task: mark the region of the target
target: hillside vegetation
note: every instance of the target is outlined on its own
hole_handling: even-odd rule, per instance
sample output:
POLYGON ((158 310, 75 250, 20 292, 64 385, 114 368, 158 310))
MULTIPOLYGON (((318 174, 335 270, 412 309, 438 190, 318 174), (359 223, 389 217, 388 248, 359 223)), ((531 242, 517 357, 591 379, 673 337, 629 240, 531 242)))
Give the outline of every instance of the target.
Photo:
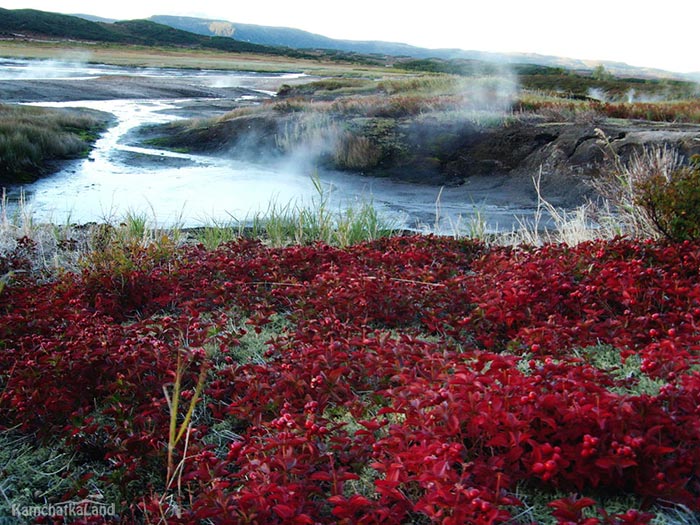
POLYGON ((229 38, 205 37, 146 20, 121 21, 113 23, 94 22, 78 17, 29 9, 9 10, 0 8, 0 32, 13 36, 28 36, 32 37, 45 36, 67 39, 153 46, 171 45, 196 48, 215 49, 233 52, 253 52, 265 54, 296 54, 291 50, 281 50, 234 40, 229 38))
POLYGON ((522 90, 540 91, 563 98, 588 99, 607 101, 662 101, 684 99, 698 96, 700 90, 696 82, 681 79, 641 77, 628 77, 614 75, 601 66, 591 70, 578 70, 532 64, 517 63, 506 66, 477 60, 456 59, 446 60, 432 58, 419 60, 404 60, 396 65, 404 70, 448 74, 468 77, 489 76, 508 74, 516 78, 522 90))
POLYGON ((117 21, 113 23, 97 22, 74 16, 28 9, 10 10, 0 8, 0 34, 10 37, 52 38, 120 44, 154 46, 172 46, 199 49, 209 49, 237 53, 256 53, 264 55, 279 55, 294 58, 316 58, 322 56, 328 59, 348 59, 354 56, 334 51, 323 53, 312 53, 300 51, 287 47, 275 47, 255 44, 226 37, 199 35, 148 20, 117 21))
POLYGON ((194 33, 210 36, 227 36, 243 41, 269 46, 277 46, 293 48, 301 50, 322 50, 363 55, 427 57, 436 55, 444 56, 444 52, 439 50, 425 49, 406 44, 375 41, 356 41, 335 39, 293 28, 264 26, 260 25, 235 23, 221 20, 212 20, 190 17, 158 15, 150 18, 150 20, 194 33))

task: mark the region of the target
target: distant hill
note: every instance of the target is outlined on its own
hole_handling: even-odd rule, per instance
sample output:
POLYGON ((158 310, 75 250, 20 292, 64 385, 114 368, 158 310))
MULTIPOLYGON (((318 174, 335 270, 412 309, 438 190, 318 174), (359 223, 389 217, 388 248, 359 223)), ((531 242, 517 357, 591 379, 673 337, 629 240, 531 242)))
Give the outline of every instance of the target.
POLYGON ((607 71, 615 75, 622 76, 661 78, 678 78, 683 75, 656 69, 635 67, 619 62, 585 60, 528 53, 500 53, 455 49, 430 49, 413 46, 407 44, 377 41, 359 41, 335 39, 293 28, 243 24, 222 20, 175 16, 157 15, 149 19, 155 22, 202 35, 211 36, 230 37, 240 41, 269 46, 279 46, 300 49, 324 49, 371 55, 386 55, 398 57, 477 60, 486 62, 510 64, 532 64, 564 69, 589 71, 602 64, 607 71))
POLYGON ((34 36, 43 36, 109 42, 118 42, 119 37, 103 25, 99 23, 72 16, 29 9, 9 10, 0 8, 0 32, 7 35, 34 36))
MULTIPOLYGON (((452 49, 427 49, 406 44, 377 41, 359 41, 334 39, 298 29, 237 23, 221 20, 171 16, 154 16, 147 20, 116 21, 87 15, 66 15, 29 9, 7 10, 0 7, 0 36, 26 38, 49 38, 143 45, 215 49, 230 52, 246 52, 287 56, 293 58, 340 60, 386 65, 401 64, 411 60, 434 60, 457 61, 458 68, 461 61, 478 61, 483 63, 520 65, 531 64, 557 69, 589 72, 602 64, 607 72, 617 76, 643 78, 684 78, 682 75, 654 69, 639 68, 616 62, 600 62, 525 53, 498 53, 452 49)), ((700 72, 684 76, 689 80, 700 81, 700 72)))
POLYGON ((278 49, 225 37, 209 36, 196 34, 147 20, 118 21, 111 23, 89 20, 83 17, 59 14, 29 9, 9 10, 0 8, 0 35, 19 37, 42 38, 47 37, 65 39, 129 44, 159 46, 176 46, 214 49, 232 52, 243 52, 290 55, 295 56, 304 54, 288 49, 278 49))
POLYGON ((270 46, 279 46, 300 49, 318 49, 335 50, 365 54, 376 54, 394 56, 427 57, 434 56, 434 51, 405 44, 376 41, 365 41, 339 40, 297 29, 292 28, 233 23, 228 21, 176 16, 157 15, 148 19, 155 22, 202 35, 231 37, 241 41, 270 46))

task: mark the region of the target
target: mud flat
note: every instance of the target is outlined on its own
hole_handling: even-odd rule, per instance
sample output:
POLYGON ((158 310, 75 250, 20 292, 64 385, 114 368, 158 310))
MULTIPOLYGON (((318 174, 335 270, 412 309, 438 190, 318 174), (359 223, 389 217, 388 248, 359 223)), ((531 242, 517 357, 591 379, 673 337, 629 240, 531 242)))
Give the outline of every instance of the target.
MULTIPOLYGON (((245 95, 260 96, 262 90, 271 91, 277 83, 275 79, 261 78, 257 86, 252 82, 250 87, 210 87, 189 79, 118 75, 109 75, 96 78, 80 79, 22 79, 0 80, 0 90, 2 102, 10 103, 47 102, 61 102, 87 100, 133 99, 187 99, 191 98, 212 99, 234 99, 245 95)), ((288 83, 294 79, 280 77, 279 84, 288 83)))

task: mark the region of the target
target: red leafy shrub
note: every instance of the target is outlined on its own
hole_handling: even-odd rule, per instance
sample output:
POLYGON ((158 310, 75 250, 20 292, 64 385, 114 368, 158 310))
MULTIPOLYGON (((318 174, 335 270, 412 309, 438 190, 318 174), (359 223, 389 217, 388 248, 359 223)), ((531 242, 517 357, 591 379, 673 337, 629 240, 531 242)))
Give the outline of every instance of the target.
POLYGON ((10 277, 14 280, 18 280, 22 281, 26 280, 26 274, 30 273, 33 265, 32 262, 36 255, 36 242, 26 236, 18 239, 12 249, 5 253, 0 255, 0 278, 6 279, 10 277))
POLYGON ((16 284, 0 296, 0 424, 45 438, 62 437, 81 455, 107 462, 114 473, 108 481, 120 488, 121 522, 139 519, 154 522, 167 515, 167 523, 504 523, 513 519, 520 487, 575 493, 581 497, 551 499, 551 517, 561 523, 648 524, 650 513, 637 511, 608 515, 594 496, 599 493, 634 495, 642 506, 661 499, 700 510, 700 371, 700 243, 643 243, 624 240, 538 248, 490 248, 475 242, 416 236, 381 240, 342 250, 321 245, 268 249, 258 242, 242 240, 208 252, 201 246, 178 249, 171 260, 145 251, 129 268, 105 266, 49 284, 16 284), (200 367, 209 366, 202 400, 196 407, 187 436, 175 448, 182 459, 175 485, 165 486, 170 407, 162 390, 175 381, 178 354, 189 359, 180 394, 184 401, 193 397, 200 367), (244 343, 245 331, 263 334, 278 315, 289 324, 267 342, 264 360, 236 362, 231 351, 244 343), (602 365, 604 352, 616 354, 616 362, 602 365))

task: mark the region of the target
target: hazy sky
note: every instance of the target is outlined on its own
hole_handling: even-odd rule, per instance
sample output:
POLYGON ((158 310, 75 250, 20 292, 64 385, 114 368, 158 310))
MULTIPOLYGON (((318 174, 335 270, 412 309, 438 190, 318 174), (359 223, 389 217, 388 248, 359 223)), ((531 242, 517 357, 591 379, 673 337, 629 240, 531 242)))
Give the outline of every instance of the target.
POLYGON ((431 48, 452 47, 471 50, 538 53, 584 59, 621 61, 637 66, 655 67, 679 72, 700 71, 700 42, 697 37, 700 17, 700 2, 696 0, 667 0, 660 2, 648 2, 621 0, 590 0, 579 2, 560 0, 480 0, 475 2, 451 0, 427 0, 420 3, 394 0, 352 0, 348 2, 331 2, 327 0, 268 0, 264 1, 190 0, 123 0, 88 3, 83 0, 0 0, 0 6, 8 9, 29 8, 68 13, 85 13, 117 19, 146 18, 155 14, 184 15, 221 19, 235 22, 298 28, 335 38, 400 42, 431 48))

